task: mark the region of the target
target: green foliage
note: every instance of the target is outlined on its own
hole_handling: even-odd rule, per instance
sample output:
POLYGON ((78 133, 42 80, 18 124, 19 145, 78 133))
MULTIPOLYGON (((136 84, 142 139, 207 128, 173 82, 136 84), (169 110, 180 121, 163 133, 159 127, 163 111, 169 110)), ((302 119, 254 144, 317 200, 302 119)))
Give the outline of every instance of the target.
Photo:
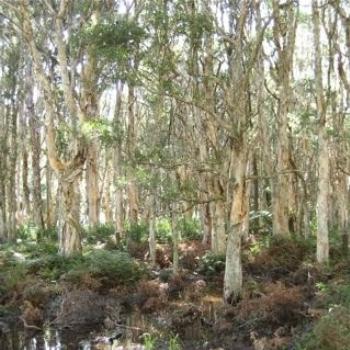
POLYGON ((31 222, 24 224, 20 225, 16 232, 16 236, 17 238, 25 241, 28 240, 36 240, 37 236, 38 229, 36 225, 33 223, 29 223, 31 222))
POLYGON ((333 308, 328 314, 320 319, 316 324, 312 332, 303 337, 297 345, 296 350, 348 350, 350 342, 350 309, 342 306, 333 308))
POLYGON ((166 217, 161 217, 163 218, 159 218, 156 223, 156 232, 157 240, 160 242, 170 242, 172 237, 171 224, 170 219, 166 217))
POLYGON ((21 253, 28 259, 33 259, 52 254, 56 254, 58 250, 58 247, 57 242, 50 240, 42 240, 39 242, 32 242, 34 241, 27 242, 23 242, 15 247, 16 251, 20 252, 21 253))
POLYGON ((140 42, 146 38, 146 33, 144 29, 137 24, 136 20, 125 17, 120 17, 115 20, 102 23, 95 25, 88 24, 83 27, 82 30, 74 34, 71 38, 71 46, 74 48, 80 45, 94 49, 96 54, 102 59, 118 63, 120 67, 127 68, 129 56, 139 46, 140 42))
POLYGON ((37 233, 37 237, 38 241, 44 240, 51 241, 56 240, 58 236, 57 233, 56 227, 49 227, 51 228, 38 229, 37 233))
POLYGON ((83 257, 79 255, 71 257, 64 257, 56 253, 55 254, 42 256, 38 259, 29 261, 27 263, 28 270, 32 273, 38 274, 40 276, 44 279, 50 281, 55 281, 59 279, 62 275, 70 271, 80 265, 83 261, 83 257))
POLYGON ((169 350, 181 350, 182 348, 180 340, 178 335, 174 335, 176 336, 171 336, 169 340, 168 347, 169 350))
POLYGON ((70 143, 73 137, 73 132, 72 128, 68 123, 64 122, 60 122, 57 129, 56 130, 56 145, 60 155, 67 158, 69 150, 70 144, 70 143))
POLYGON ((178 221, 177 227, 181 232, 182 238, 192 240, 197 240, 201 238, 201 228, 199 220, 194 218, 188 218, 184 217, 178 221))
POLYGON ((3 296, 7 292, 16 289, 19 284, 24 281, 26 277, 28 272, 27 267, 23 262, 17 262, 13 261, 3 268, 0 274, 0 279, 1 283, 0 288, 0 296, 3 296))
MULTIPOLYGON (((17 310, 13 307, 6 305, 0 305, 0 317, 4 317, 13 316, 14 312, 15 314, 17 310)), ((0 294, 1 292, 1 287, 0 289, 0 294)))
POLYGON ((323 295, 323 303, 325 307, 344 306, 350 309, 350 284, 342 284, 336 285, 319 282, 316 286, 321 294, 323 295))
POLYGON ((146 222, 141 222, 139 223, 131 223, 133 224, 128 223, 126 226, 126 232, 127 238, 133 241, 138 243, 145 242, 148 240, 148 226, 146 222))
POLYGON ((207 252, 200 260, 199 267, 199 271, 204 274, 208 276, 212 276, 221 272, 224 271, 225 267, 225 254, 215 254, 212 252, 207 252))
POLYGON ((90 139, 94 138, 98 138, 104 146, 112 145, 118 138, 118 135, 112 123, 109 121, 102 118, 94 118, 96 119, 89 120, 83 123, 82 127, 82 131, 84 135, 85 135, 90 139))
POLYGON ((93 278, 99 279, 102 282, 113 285, 115 284, 119 285, 128 284, 138 281, 144 273, 144 268, 139 264, 126 253, 125 252, 115 251, 114 252, 101 250, 96 250, 86 255, 80 265, 75 265, 73 269, 65 276, 67 280, 74 283, 79 284, 82 278, 88 274, 93 278))
POLYGON ((153 335, 148 333, 144 333, 142 336, 143 340, 143 345, 144 343, 145 350, 154 350, 157 342, 157 337, 153 335))
POLYGON ((91 226, 88 227, 84 229, 84 236, 85 236, 88 243, 93 244, 97 243, 98 242, 105 242, 109 241, 110 237, 115 234, 115 226, 111 223, 105 223, 107 224, 102 224, 91 226))
POLYGON ((169 281, 171 277, 173 272, 172 269, 164 269, 160 271, 159 275, 159 279, 163 282, 169 282, 169 281))
POLYGON ((177 23, 177 27, 176 29, 179 34, 189 35, 191 42, 195 45, 199 45, 201 40, 204 36, 206 34, 213 32, 213 20, 208 13, 202 13, 198 12, 196 13, 190 12, 179 3, 178 8, 176 15, 177 23))

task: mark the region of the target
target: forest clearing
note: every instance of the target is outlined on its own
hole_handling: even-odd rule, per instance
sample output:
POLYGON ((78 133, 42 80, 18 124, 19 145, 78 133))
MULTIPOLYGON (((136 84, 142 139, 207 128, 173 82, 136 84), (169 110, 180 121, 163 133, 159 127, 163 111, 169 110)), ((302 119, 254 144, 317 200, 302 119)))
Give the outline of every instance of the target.
POLYGON ((350 257, 349 253, 350 125, 350 0, 0 0, 0 350, 196 350, 350 350, 350 257))

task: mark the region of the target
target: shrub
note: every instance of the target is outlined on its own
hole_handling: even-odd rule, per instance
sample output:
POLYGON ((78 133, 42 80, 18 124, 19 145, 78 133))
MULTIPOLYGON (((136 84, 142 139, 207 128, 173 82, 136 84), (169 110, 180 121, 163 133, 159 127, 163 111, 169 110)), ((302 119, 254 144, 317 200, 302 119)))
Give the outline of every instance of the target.
POLYGON ((348 350, 350 342, 350 309, 342 306, 340 307, 336 307, 330 311, 330 313, 320 319, 316 324, 312 332, 304 336, 296 346, 296 350, 348 350))
POLYGON ((323 307, 328 308, 336 306, 344 306, 350 308, 350 284, 338 284, 340 285, 317 282, 316 286, 319 292, 319 296, 318 300, 319 306, 323 307))
POLYGON ((174 335, 176 336, 171 336, 169 340, 168 349, 171 350, 180 350, 182 349, 181 342, 178 336, 179 335, 174 335))
POLYGON ((278 278, 285 275, 289 272, 293 272, 297 270, 302 263, 309 257, 313 257, 314 251, 313 241, 301 239, 277 238, 273 238, 270 242, 269 246, 261 251, 258 255, 256 255, 252 263, 249 264, 248 269, 250 273, 265 273, 270 275, 274 278, 278 278))
POLYGON ((225 267, 225 254, 215 254, 211 252, 207 252, 200 260, 199 265, 199 271, 204 274, 208 276, 214 275, 223 271, 224 271, 225 267))
POLYGON ((127 239, 129 239, 135 242, 139 243, 146 242, 148 239, 148 226, 146 222, 140 222, 142 223, 132 224, 128 224, 126 228, 126 233, 127 239))
POLYGON ((39 229, 37 232, 37 237, 38 241, 45 239, 46 240, 56 240, 58 235, 57 232, 56 227, 49 227, 51 228, 39 229))
POLYGON ((115 234, 115 228, 113 224, 111 223, 105 223, 107 224, 102 224, 91 226, 88 227, 84 229, 83 233, 86 238, 88 243, 90 244, 94 244, 98 242, 105 242, 109 240, 111 236, 115 234))
POLYGON ((9 291, 15 290, 20 288, 21 283, 25 281, 28 271, 26 265, 22 262, 13 262, 4 268, 0 274, 0 279, 1 283, 0 290, 0 296, 5 295, 9 291))
POLYGON ((156 233, 157 239, 158 241, 163 243, 170 242, 171 240, 172 235, 171 228, 171 223, 169 218, 165 217, 161 218, 156 222, 156 233))
POLYGON ((97 279, 102 282, 105 287, 109 286, 133 283, 139 280, 144 273, 144 269, 133 259, 127 253, 118 251, 108 251, 99 250, 93 251, 85 257, 80 265, 75 265, 73 269, 66 274, 66 279, 74 283, 79 283, 88 274, 93 278, 97 279))
POLYGON ((37 226, 33 223, 27 223, 19 226, 16 233, 16 237, 22 240, 35 240, 37 236, 37 232, 38 230, 37 226))
POLYGON ((143 340, 145 350, 154 350, 156 346, 157 341, 157 337, 153 335, 148 333, 144 333, 141 337, 143 340))
POLYGON ((52 241, 46 240, 36 243, 34 242, 30 243, 26 243, 19 247, 18 251, 22 252, 22 253, 27 255, 28 258, 38 258, 43 256, 52 255, 56 255, 58 251, 58 247, 57 243, 52 241))
POLYGON ((71 257, 64 257, 56 253, 57 254, 47 255, 35 260, 29 261, 27 265, 30 272, 32 273, 36 273, 46 280, 55 280, 59 279, 59 277, 78 266, 82 263, 83 257, 79 255, 71 257))
POLYGON ((262 325, 280 326, 284 326, 287 324, 296 325, 303 316, 303 297, 300 287, 287 287, 279 282, 277 283, 268 283, 263 286, 259 296, 251 298, 246 298, 241 301, 237 307, 238 314, 238 318, 244 321, 254 320, 262 325))
POLYGON ((181 232, 183 240, 184 239, 193 240, 197 240, 201 238, 201 228, 200 223, 198 219, 188 218, 184 217, 178 221, 178 227, 181 232))

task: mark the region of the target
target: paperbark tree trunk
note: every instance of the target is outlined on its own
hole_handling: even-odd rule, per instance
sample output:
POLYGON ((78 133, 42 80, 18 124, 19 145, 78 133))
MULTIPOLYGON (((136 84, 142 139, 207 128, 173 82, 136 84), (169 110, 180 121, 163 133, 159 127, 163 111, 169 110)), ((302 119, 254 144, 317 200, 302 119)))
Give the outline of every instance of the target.
MULTIPOLYGON (((114 172, 113 181, 115 185, 115 195, 114 199, 115 211, 115 224, 117 240, 124 236, 124 212, 123 199, 124 185, 121 184, 121 179, 123 175, 122 170, 122 143, 120 139, 118 139, 115 144, 113 159, 113 166, 114 172)), ((121 127, 122 123, 122 98, 124 86, 125 85, 121 84, 116 86, 116 101, 114 113, 114 117, 113 121, 115 130, 121 127)))
MULTIPOLYGON (((128 129, 127 143, 128 155, 129 159, 133 164, 134 159, 136 143, 135 124, 135 93, 133 85, 128 85, 128 129)), ((129 176, 127 188, 128 204, 128 216, 130 223, 138 223, 138 192, 136 182, 135 174, 129 171, 129 176)))
MULTIPOLYGON (((216 254, 224 254, 226 250, 226 223, 227 219, 224 199, 218 199, 215 204, 215 227, 213 231, 212 242, 211 241, 212 247, 212 251, 216 254)), ((219 198, 224 198, 223 192, 220 188, 220 184, 216 184, 216 194, 219 190, 219 198)))
POLYGON ((348 175, 342 174, 341 175, 339 186, 339 191, 337 195, 338 199, 339 221, 339 230, 342 238, 343 244, 343 252, 345 256, 348 256, 349 246, 349 231, 350 227, 349 210, 349 191, 347 183, 347 179, 348 175))
POLYGON ((320 24, 319 5, 317 0, 312 0, 312 7, 313 31, 314 37, 315 59, 315 65, 314 69, 315 73, 316 97, 318 115, 319 119, 318 134, 318 177, 317 208, 317 261, 320 263, 327 263, 329 259, 329 231, 328 227, 329 219, 329 209, 328 202, 329 196, 330 176, 329 161, 328 138, 326 127, 327 119, 327 106, 324 94, 323 84, 322 63, 320 40, 320 24))
POLYGON ((244 223, 248 214, 246 204, 247 197, 245 179, 247 168, 247 156, 244 141, 236 148, 233 148, 233 154, 232 158, 234 163, 234 174, 235 182, 233 186, 233 190, 232 203, 230 213, 230 225, 228 233, 224 282, 224 299, 226 303, 234 303, 238 301, 241 295, 242 287, 242 274, 241 251, 241 241, 244 228, 244 223))
MULTIPOLYGON (((44 61, 41 53, 38 49, 34 37, 30 5, 29 0, 22 0, 20 9, 22 21, 22 33, 25 39, 31 54, 34 71, 34 76, 43 92, 45 110, 47 114, 47 130, 46 134, 47 148, 47 154, 50 165, 55 171, 59 179, 61 196, 59 215, 59 226, 58 230, 59 242, 59 252, 66 257, 81 252, 81 246, 79 210, 78 195, 79 185, 82 169, 87 156, 87 147, 86 142, 81 135, 76 135, 75 142, 69 161, 64 161, 59 157, 56 145, 55 122, 57 118, 57 112, 55 102, 55 93, 54 88, 44 69, 44 61)), ((63 19, 66 14, 68 2, 62 0, 56 14, 52 8, 55 19, 55 38, 57 43, 59 67, 62 79, 64 100, 72 118, 76 118, 78 115, 80 121, 84 122, 85 118, 75 99, 67 65, 66 48, 63 38, 63 19)))
POLYGON ((328 216, 329 210, 328 206, 329 192, 329 155, 327 135, 325 130, 321 130, 318 137, 319 150, 318 151, 318 184, 317 207, 317 262, 322 263, 328 262, 329 257, 328 216))
POLYGON ((29 122, 30 132, 31 148, 32 181, 33 209, 33 213, 34 221, 37 227, 41 229, 45 227, 44 221, 43 208, 43 202, 41 192, 41 172, 40 167, 41 147, 40 123, 34 108, 33 94, 32 81, 32 67, 29 63, 26 74, 26 99, 25 101, 27 118, 29 122))
POLYGON ((156 265, 156 241, 155 220, 155 203, 153 195, 150 195, 149 204, 149 249, 151 266, 153 269, 156 265))
POLYGON ((273 234, 285 236, 290 234, 290 223, 295 207, 292 169, 290 164, 291 152, 291 147, 288 132, 289 128, 288 123, 288 114, 290 110, 292 95, 292 91, 290 87, 290 82, 293 66, 293 58, 295 42, 295 35, 297 24, 297 20, 295 4, 292 2, 281 9, 278 1, 273 1, 274 29, 273 27, 274 39, 278 54, 276 83, 278 90, 277 125, 276 154, 276 170, 277 172, 273 186, 273 198, 272 202, 273 212, 273 234), (281 31, 285 28, 285 32, 281 31))
POLYGON ((64 218, 64 222, 60 223, 58 232, 59 242, 59 253, 64 256, 68 257, 81 252, 82 247, 81 244, 81 231, 79 219, 80 215, 79 214, 80 207, 79 206, 79 194, 78 196, 79 188, 79 174, 71 174, 62 174, 60 184, 62 199, 60 202, 60 209, 61 213, 60 218, 64 218))
POLYGON ((171 220, 172 240, 172 250, 173 254, 172 269, 174 275, 177 275, 179 271, 179 252, 178 248, 179 240, 179 233, 177 225, 177 216, 175 210, 175 205, 173 205, 171 211, 171 220))
POLYGON ((9 139, 10 137, 9 156, 9 161, 8 163, 9 167, 6 196, 8 201, 8 213, 7 232, 7 236, 8 240, 14 240, 15 238, 17 222, 16 215, 17 208, 16 177, 17 172, 16 172, 18 153, 17 128, 18 109, 18 104, 21 101, 15 100, 20 98, 17 94, 16 79, 14 79, 12 83, 11 104, 9 111, 10 115, 10 132, 9 139))

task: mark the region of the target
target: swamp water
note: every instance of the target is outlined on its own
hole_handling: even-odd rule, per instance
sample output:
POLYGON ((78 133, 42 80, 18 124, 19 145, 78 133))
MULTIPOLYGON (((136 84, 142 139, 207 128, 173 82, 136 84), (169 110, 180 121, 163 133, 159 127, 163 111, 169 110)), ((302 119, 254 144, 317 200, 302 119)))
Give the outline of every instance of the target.
MULTIPOLYGON (((133 312, 127 317, 125 325, 121 325, 120 328, 108 331, 98 326, 66 328, 59 329, 51 326, 45 327, 42 331, 29 329, 24 329, 18 326, 4 327, 0 333, 0 350, 146 350, 151 348, 141 344, 146 344, 143 337, 146 334, 158 334, 153 339, 158 338, 154 349, 163 350, 169 350, 168 344, 170 337, 175 335, 169 329, 169 322, 172 322, 171 315, 161 316, 153 316, 151 320, 138 312, 133 312)), ((183 343, 182 349, 198 349, 198 345, 192 347, 194 339, 202 338, 203 332, 200 322, 195 322, 187 327, 182 339, 183 343)), ((205 310, 206 318, 214 322, 216 318, 216 307, 220 302, 211 298, 204 298, 202 306, 205 310)))
POLYGON ((143 342, 142 336, 147 328, 152 329, 147 323, 144 317, 136 317, 133 313, 127 320, 127 324, 117 329, 110 331, 97 327, 99 326, 66 328, 60 329, 51 327, 47 327, 42 330, 23 329, 23 327, 15 326, 11 328, 5 327, 0 335, 0 350, 147 350, 141 343, 143 342))

